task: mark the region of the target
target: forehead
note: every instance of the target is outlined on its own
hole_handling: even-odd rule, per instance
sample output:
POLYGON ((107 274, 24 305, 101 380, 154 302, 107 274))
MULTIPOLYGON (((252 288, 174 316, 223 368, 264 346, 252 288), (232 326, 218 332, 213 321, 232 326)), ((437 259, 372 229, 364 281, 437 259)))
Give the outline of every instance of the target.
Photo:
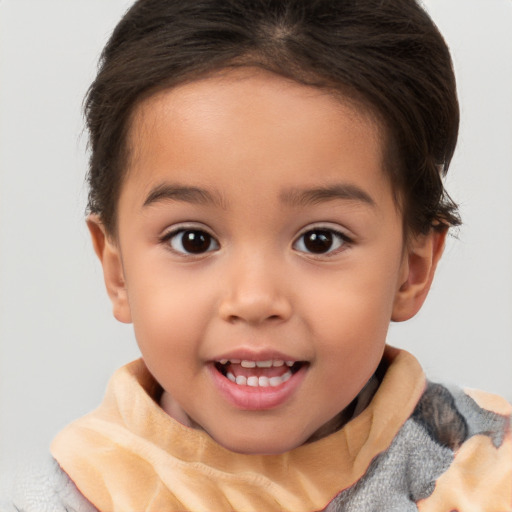
POLYGON ((177 179, 193 185, 196 180, 219 184, 236 181, 243 182, 248 175, 270 173, 278 188, 278 176, 299 178, 299 167, 302 181, 310 181, 312 185, 327 185, 339 179, 340 168, 348 178, 363 166, 383 175, 384 147, 381 125, 366 107, 331 91, 303 85, 268 72, 252 68, 243 68, 224 72, 159 92, 141 102, 134 112, 129 132, 129 162, 126 180, 137 182, 139 188, 151 188, 159 181, 168 180, 171 174, 177 179))
MULTIPOLYGON (((268 131, 278 132, 285 127, 288 135, 293 136, 293 125, 287 121, 293 120, 296 129, 300 130, 307 126, 312 130, 325 127, 326 120, 338 121, 341 115, 351 123, 365 126, 367 136, 380 143, 384 137, 382 124, 369 106, 360 101, 332 89, 307 86, 257 68, 239 68, 232 70, 224 70, 200 79, 157 92, 137 105, 131 117, 128 135, 129 145, 135 157, 144 139, 144 132, 151 131, 170 121, 183 132, 191 125, 198 136, 198 125, 203 126, 205 136, 221 131, 226 120, 233 125, 236 119, 247 128, 247 121, 253 125, 257 122, 265 124, 268 131)), ((229 138, 215 142, 229 144, 229 138)))

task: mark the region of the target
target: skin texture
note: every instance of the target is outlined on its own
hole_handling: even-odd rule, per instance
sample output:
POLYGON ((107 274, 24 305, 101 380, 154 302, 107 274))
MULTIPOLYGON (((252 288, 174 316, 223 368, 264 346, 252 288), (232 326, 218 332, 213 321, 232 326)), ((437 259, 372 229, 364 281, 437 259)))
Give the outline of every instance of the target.
POLYGON ((118 231, 115 237, 106 235, 100 219, 92 215, 88 221, 96 251, 101 261, 115 317, 122 322, 133 322, 137 340, 147 367, 164 389, 161 404, 165 411, 185 425, 203 429, 225 448, 244 453, 281 453, 301 445, 317 433, 329 434, 340 412, 353 400, 374 372, 381 359, 390 320, 405 320, 417 313, 427 293, 443 247, 444 232, 411 238, 404 244, 402 218, 383 168, 383 135, 377 122, 361 109, 317 89, 301 85, 262 71, 243 69, 213 76, 158 93, 138 105, 130 131, 131 158, 118 205, 118 231), (283 359, 306 362, 284 387, 288 390, 276 398, 269 389, 247 390, 247 398, 235 398, 221 389, 227 380, 214 367, 215 360, 237 357, 254 360, 283 359), (340 232, 323 253, 310 252, 303 234, 320 229, 340 232), (203 230, 209 245, 197 255, 183 250, 181 229, 203 230))

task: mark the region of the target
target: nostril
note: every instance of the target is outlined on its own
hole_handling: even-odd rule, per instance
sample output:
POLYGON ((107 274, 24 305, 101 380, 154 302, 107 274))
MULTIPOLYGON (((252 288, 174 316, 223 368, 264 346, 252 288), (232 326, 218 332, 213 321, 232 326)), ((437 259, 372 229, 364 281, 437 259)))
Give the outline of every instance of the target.
POLYGON ((226 319, 229 323, 234 324, 243 320, 244 319, 240 316, 234 315, 228 315, 226 319))
POLYGON ((244 322, 253 323, 258 324, 268 322, 274 322, 274 323, 278 322, 283 321, 284 317, 280 315, 276 314, 271 315, 267 316, 263 315, 259 316, 259 315, 242 314, 240 315, 229 315, 226 319, 229 323, 244 322))

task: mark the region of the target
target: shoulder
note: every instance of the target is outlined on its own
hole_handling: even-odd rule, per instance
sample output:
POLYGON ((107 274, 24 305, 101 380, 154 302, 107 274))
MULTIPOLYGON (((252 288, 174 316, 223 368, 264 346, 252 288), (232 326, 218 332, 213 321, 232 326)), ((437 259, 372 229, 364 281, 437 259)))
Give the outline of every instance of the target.
POLYGON ((46 460, 22 465, 10 475, 3 475, 0 487, 0 512, 98 512, 80 492, 54 459, 49 456, 46 460))

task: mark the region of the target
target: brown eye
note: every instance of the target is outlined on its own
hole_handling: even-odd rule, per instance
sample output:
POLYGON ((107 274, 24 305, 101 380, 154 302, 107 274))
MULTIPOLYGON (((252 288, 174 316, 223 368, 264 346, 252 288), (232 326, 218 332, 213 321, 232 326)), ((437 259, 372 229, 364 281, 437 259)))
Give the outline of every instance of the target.
POLYGON ((328 229, 312 229, 301 235, 294 244, 294 249, 303 252, 313 254, 326 254, 340 249, 348 240, 346 236, 334 230, 328 229))
POLYGON ((179 253, 196 255, 201 254, 218 249, 219 247, 217 241, 208 233, 202 230, 190 229, 185 230, 180 230, 171 234, 168 239, 169 243, 173 250, 179 253))

